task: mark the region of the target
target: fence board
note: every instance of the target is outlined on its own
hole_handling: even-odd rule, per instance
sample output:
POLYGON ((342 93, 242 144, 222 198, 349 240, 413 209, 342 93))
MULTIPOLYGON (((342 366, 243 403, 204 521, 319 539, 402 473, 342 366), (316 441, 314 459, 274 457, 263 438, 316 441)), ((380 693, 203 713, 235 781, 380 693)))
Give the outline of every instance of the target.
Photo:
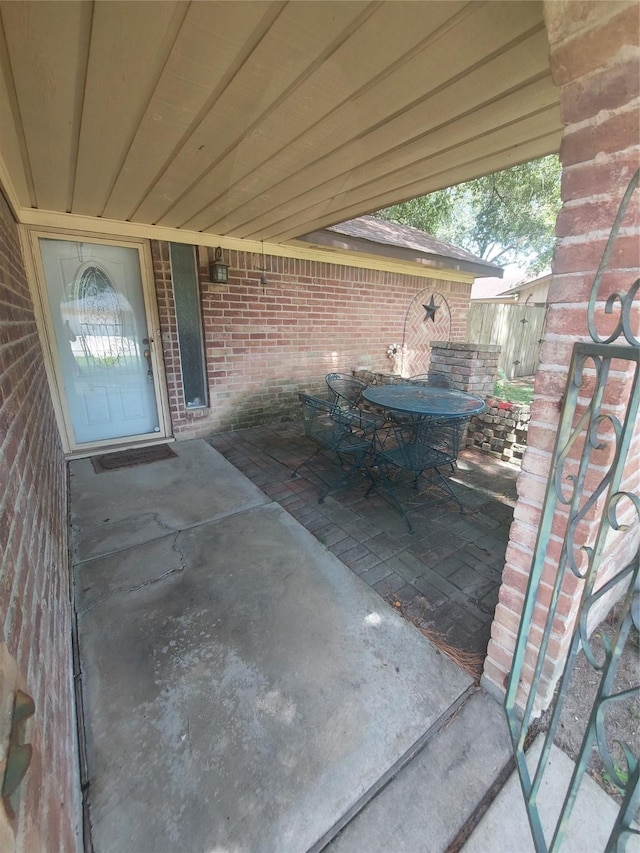
POLYGON ((546 306, 496 303, 472 303, 469 310, 467 339, 471 343, 497 344, 501 346, 499 366, 509 379, 532 375, 537 369, 540 344, 543 336, 546 306))

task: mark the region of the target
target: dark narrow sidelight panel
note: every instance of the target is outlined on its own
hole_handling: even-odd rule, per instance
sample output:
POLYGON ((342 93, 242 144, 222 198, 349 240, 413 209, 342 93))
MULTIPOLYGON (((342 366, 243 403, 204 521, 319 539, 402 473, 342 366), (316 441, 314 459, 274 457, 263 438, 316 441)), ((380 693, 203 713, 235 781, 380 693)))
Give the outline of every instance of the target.
POLYGON ((184 244, 170 243, 170 256, 178 339, 185 404, 187 409, 205 408, 208 404, 208 393, 206 376, 202 319, 201 315, 197 267, 194 247, 184 244))

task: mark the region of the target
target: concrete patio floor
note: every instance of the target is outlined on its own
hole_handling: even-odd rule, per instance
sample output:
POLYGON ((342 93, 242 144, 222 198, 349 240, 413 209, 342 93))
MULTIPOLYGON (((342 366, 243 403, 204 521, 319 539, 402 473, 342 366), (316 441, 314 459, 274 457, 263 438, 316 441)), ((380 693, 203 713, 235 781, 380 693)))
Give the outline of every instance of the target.
MULTIPOLYGON (((397 602, 405 613, 446 644, 475 658, 478 670, 484 658, 499 589, 516 496, 517 467, 475 451, 461 451, 453 483, 466 511, 461 515, 456 504, 439 489, 428 489, 417 499, 409 488, 407 497, 417 505, 411 513, 416 533, 410 534, 400 513, 386 499, 375 493, 364 499, 369 481, 350 482, 346 488, 329 495, 322 504, 317 503, 323 483, 308 467, 302 467, 294 480, 290 474, 315 448, 305 436, 300 422, 255 427, 213 436, 209 442, 271 498, 279 503, 338 558, 385 599, 397 602)), ((326 479, 336 478, 334 466, 317 461, 313 465, 326 479)))
POLYGON ((178 457, 97 475, 88 458, 70 463, 76 598, 90 785, 90 821, 96 853, 132 851, 303 851, 330 837, 341 820, 400 768, 471 693, 472 681, 278 505, 272 502, 207 443, 196 441, 174 445, 178 457))
MULTIPOLYGON (((510 747, 502 708, 321 542, 204 441, 176 443, 176 458, 98 474, 88 459, 70 462, 75 592, 83 701, 87 850, 97 853, 227 853, 286 852, 452 853, 462 848, 485 853, 532 849, 517 779, 502 787, 510 772, 510 747)), ((606 794, 592 789, 576 817, 569 850, 586 850, 602 833, 606 794)), ((557 803, 557 773, 540 795, 557 803)), ((566 756, 554 762, 565 771, 566 756)))

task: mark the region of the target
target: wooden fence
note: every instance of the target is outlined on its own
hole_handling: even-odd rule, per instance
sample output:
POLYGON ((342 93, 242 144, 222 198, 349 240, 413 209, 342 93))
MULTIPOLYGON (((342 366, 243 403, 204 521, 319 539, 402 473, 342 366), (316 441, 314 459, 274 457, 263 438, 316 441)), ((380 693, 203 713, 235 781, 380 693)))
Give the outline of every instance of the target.
POLYGON ((498 366, 504 373, 508 379, 532 375, 536 372, 539 355, 539 349, 543 335, 546 312, 546 306, 496 303, 472 303, 469 308, 467 339, 470 343, 496 344, 501 346, 501 353, 498 366))

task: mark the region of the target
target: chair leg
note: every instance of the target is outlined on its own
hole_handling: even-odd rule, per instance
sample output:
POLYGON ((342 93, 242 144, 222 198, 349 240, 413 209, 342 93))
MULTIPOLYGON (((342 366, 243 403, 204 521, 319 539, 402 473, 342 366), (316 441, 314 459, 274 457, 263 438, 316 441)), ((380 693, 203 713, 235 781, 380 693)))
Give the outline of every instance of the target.
MULTIPOLYGON (((408 531, 411 535, 415 532, 407 511, 396 495, 391 480, 383 470, 379 468, 378 471, 384 492, 380 494, 384 497, 388 497, 391 502, 401 513, 407 525, 408 531)), ((368 497, 373 488, 377 487, 377 483, 373 482, 364 497, 368 497)))
POLYGON ((328 452, 325 448, 319 447, 313 454, 303 461, 299 463, 295 470, 290 474, 292 479, 298 474, 300 467, 306 466, 324 483, 326 487, 320 496, 318 502, 323 503, 326 497, 333 492, 341 489, 357 471, 363 470, 371 482, 369 492, 375 484, 375 480, 366 464, 366 453, 358 453, 354 456, 353 460, 350 464, 346 458, 346 454, 334 451, 340 462, 341 466, 350 466, 343 473, 336 482, 330 483, 316 471, 310 463, 318 453, 328 452))
POLYGON ((292 473, 290 478, 294 478, 297 475, 300 468, 307 465, 323 448, 319 447, 311 455, 301 462, 298 465, 292 473))
MULTIPOLYGON (((366 453, 358 453, 355 457, 348 470, 344 472, 337 482, 328 486, 319 499, 319 503, 322 503, 329 494, 342 488, 355 473, 364 469, 365 473, 371 481, 372 484, 367 492, 367 495, 375 483, 374 479, 366 464, 366 453)), ((345 464, 340 453, 336 453, 343 466, 345 464)))
MULTIPOLYGON (((409 533, 414 533, 414 529, 406 509, 397 496, 391 480, 382 468, 378 469, 385 496, 387 496, 393 504, 401 513, 406 521, 409 533)), ((438 481, 432 481, 454 499, 458 506, 462 514, 464 514, 464 508, 458 496, 453 489, 450 484, 438 468, 434 467, 428 470, 435 472, 438 481)), ((417 489, 419 479, 424 472, 420 472, 413 480, 413 486, 417 489)), ((369 488, 365 496, 367 497, 374 487, 373 483, 369 488)))
POLYGON ((450 484, 446 478, 442 474, 438 468, 431 469, 437 474, 441 482, 441 488, 447 492, 454 499, 458 505, 462 514, 464 514, 464 508, 460 500, 450 484))

